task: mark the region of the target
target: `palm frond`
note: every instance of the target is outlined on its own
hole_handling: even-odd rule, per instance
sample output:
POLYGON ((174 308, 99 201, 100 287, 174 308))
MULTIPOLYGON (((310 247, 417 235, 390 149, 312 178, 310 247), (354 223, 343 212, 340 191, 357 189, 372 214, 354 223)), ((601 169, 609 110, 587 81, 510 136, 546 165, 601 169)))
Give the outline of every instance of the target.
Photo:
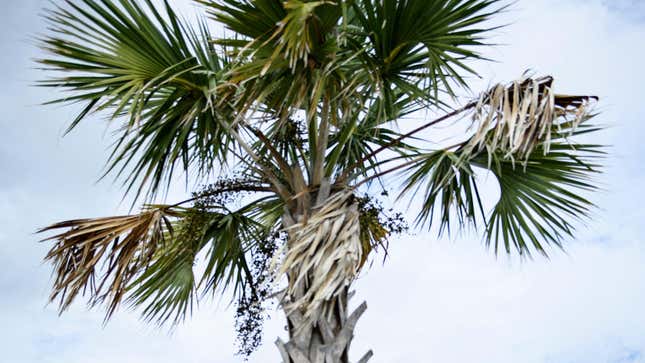
POLYGON ((176 215, 174 211, 165 207, 152 207, 140 214, 105 218, 72 220, 61 222, 42 229, 40 233, 63 229, 67 231, 55 235, 43 241, 57 241, 45 258, 54 265, 55 281, 50 299, 53 301, 59 298, 61 312, 67 309, 79 294, 89 294, 89 302, 92 306, 105 302, 107 306, 107 317, 111 316, 124 297, 131 281, 150 264, 158 250, 165 243, 168 233, 173 233, 170 218, 176 215))
POLYGON ((553 78, 549 76, 537 78, 531 78, 528 74, 508 85, 500 84, 496 85, 486 92, 482 93, 473 111, 473 122, 478 128, 466 147, 469 152, 480 152, 484 149, 491 153, 502 153, 506 159, 525 161, 536 146, 541 145, 544 155, 548 153, 552 135, 555 128, 561 129, 561 122, 570 122, 574 130, 588 115, 593 102, 598 97, 590 96, 575 96, 554 94, 553 85, 553 78))
MULTIPOLYGON (((262 244, 277 230, 284 205, 274 196, 256 200, 237 210, 230 210, 218 203, 224 199, 209 189, 210 193, 197 196, 192 207, 170 206, 148 206, 142 213, 135 215, 64 221, 42 229, 40 233, 65 230, 43 241, 56 241, 46 257, 54 266, 55 281, 50 301, 59 300, 61 313, 81 295, 87 295, 90 307, 105 304, 107 321, 120 305, 127 301, 132 307, 141 307, 143 319, 163 324, 167 322, 178 323, 191 313, 193 306, 203 297, 228 290, 236 297, 248 289, 254 290, 257 283, 251 273, 246 257, 255 250, 268 248, 262 244), (204 270, 198 275, 194 268, 201 253, 205 259, 204 270)), ((224 194, 230 189, 223 187, 224 194)))
POLYGON ((277 26, 284 18, 286 14, 282 0, 258 0, 254 1, 244 0, 197 0, 197 2, 206 6, 209 14, 218 22, 224 25, 230 30, 247 39, 239 39, 240 44, 244 44, 251 40, 266 41, 271 37, 277 26))
POLYGON ((452 217, 456 215, 458 227, 463 227, 476 221, 477 213, 483 214, 477 183, 471 165, 463 161, 458 153, 448 150, 441 150, 421 155, 403 172, 409 174, 404 183, 400 196, 408 194, 417 195, 421 193, 423 197, 420 211, 416 220, 417 224, 427 223, 429 228, 433 225, 436 215, 439 215, 439 235, 445 230, 450 232, 452 217))
POLYGON ((219 291, 229 290, 235 296, 245 289, 247 285, 253 285, 253 280, 250 274, 245 253, 255 244, 261 241, 263 229, 243 214, 216 207, 206 208, 201 205, 184 211, 184 217, 173 225, 175 233, 167 238, 168 242, 158 250, 148 267, 129 287, 129 301, 133 307, 143 307, 142 314, 144 319, 162 324, 168 321, 178 323, 191 313, 194 304, 198 302, 200 297, 219 291), (194 269, 201 251, 205 251, 205 270, 197 277, 194 269))
POLYGON ((562 235, 571 235, 571 224, 560 217, 544 216, 545 211, 555 214, 551 207, 565 214, 583 216, 587 214, 591 203, 574 192, 565 192, 566 188, 595 189, 589 182, 598 165, 592 162, 594 153, 601 153, 599 145, 578 144, 572 137, 601 129, 584 123, 592 117, 591 110, 592 102, 598 97, 558 95, 553 91, 553 77, 532 78, 526 73, 522 78, 507 85, 499 84, 482 93, 477 102, 471 102, 459 112, 472 112, 476 130, 468 140, 449 149, 419 155, 410 162, 406 170, 408 176, 401 195, 423 190, 424 198, 417 222, 433 224, 435 208, 440 208, 440 233, 450 226, 451 217, 457 215, 459 227, 476 224, 478 209, 486 222, 473 166, 491 170, 501 185, 502 195, 487 223, 487 244, 496 244, 503 239, 508 253, 512 242, 521 254, 528 253, 527 240, 539 251, 545 253, 540 240, 559 245, 562 235), (516 161, 521 161, 522 167, 516 167, 516 161), (557 152, 551 152, 552 144, 557 152))
MULTIPOLYGON (((468 143, 454 151, 442 150, 422 156, 406 170, 409 175, 405 182, 402 194, 423 192, 423 201, 417 221, 431 226, 434 222, 434 208, 440 208, 440 231, 451 226, 451 217, 456 215, 459 228, 474 225, 479 218, 486 224, 485 239, 487 245, 493 245, 497 254, 503 244, 504 252, 511 253, 514 249, 522 256, 531 256, 531 250, 547 255, 545 244, 561 247, 562 240, 573 235, 575 224, 587 218, 594 205, 584 194, 598 189, 592 178, 599 172, 599 160, 603 155, 603 146, 575 142, 576 137, 586 133, 600 131, 599 127, 585 124, 579 125, 578 119, 560 123, 558 128, 553 129, 548 153, 546 143, 537 144, 521 165, 516 163, 501 150, 491 154, 485 150, 475 155, 465 148, 468 143), (489 214, 485 213, 480 196, 477 178, 477 169, 489 170, 497 179, 500 189, 500 197, 489 214)), ((583 121, 588 120, 591 116, 586 116, 583 121)))
POLYGON ((216 159, 225 163, 232 138, 225 132, 226 124, 232 120, 225 104, 228 90, 221 78, 226 68, 226 59, 219 56, 209 43, 210 36, 205 25, 195 30, 182 23, 166 1, 163 14, 151 1, 122 0, 112 1, 80 0, 81 4, 68 0, 47 12, 46 17, 51 25, 51 35, 41 39, 41 46, 49 56, 38 61, 56 75, 39 85, 60 88, 71 94, 52 103, 81 103, 86 106, 70 126, 69 131, 89 115, 103 110, 108 111, 111 119, 125 119, 118 129, 119 135, 107 170, 126 174, 128 189, 135 188, 138 194, 147 184, 152 195, 169 180, 178 165, 185 173, 192 164, 203 175, 210 171, 216 159))
POLYGON ((286 62, 289 68, 295 69, 297 64, 307 65, 310 54, 314 53, 325 42, 325 38, 331 34, 341 15, 341 9, 336 2, 328 1, 312 1, 290 0, 284 1, 268 0, 250 1, 228 0, 197 0, 202 4, 206 5, 214 19, 245 38, 233 40, 229 39, 218 40, 223 44, 236 46, 240 48, 252 50, 256 56, 258 52, 263 52, 266 60, 260 73, 264 75, 274 62, 286 62))
POLYGON ((482 1, 466 0, 412 0, 406 1, 384 0, 361 0, 352 2, 353 10, 351 23, 361 29, 356 32, 366 38, 366 43, 360 42, 356 44, 367 44, 371 50, 364 54, 365 62, 374 66, 377 71, 378 81, 383 83, 379 87, 385 99, 392 89, 405 90, 417 98, 438 103, 440 91, 454 96, 453 85, 467 86, 462 73, 476 74, 468 65, 468 61, 482 58, 473 48, 483 45, 482 38, 491 28, 481 28, 500 7, 496 8, 497 0, 482 1))
MULTIPOLYGON (((500 186, 500 198, 487 219, 486 240, 487 245, 493 245, 496 252, 503 246, 504 251, 510 253, 513 248, 522 255, 530 256, 531 249, 547 256, 545 245, 553 245, 561 248, 564 238, 573 236, 576 224, 586 220, 594 205, 588 198, 589 194, 599 188, 593 177, 600 172, 600 160, 604 155, 602 145, 571 143, 563 140, 572 136, 569 129, 555 134, 556 141, 550 144, 548 153, 545 152, 546 145, 542 144, 536 147, 526 160, 523 166, 516 165, 501 153, 492 155, 482 154, 471 161, 473 165, 489 169, 495 176, 500 186), (488 167, 489 158, 493 159, 488 167)), ((600 129, 592 127, 582 127, 582 132, 592 132, 600 129)))

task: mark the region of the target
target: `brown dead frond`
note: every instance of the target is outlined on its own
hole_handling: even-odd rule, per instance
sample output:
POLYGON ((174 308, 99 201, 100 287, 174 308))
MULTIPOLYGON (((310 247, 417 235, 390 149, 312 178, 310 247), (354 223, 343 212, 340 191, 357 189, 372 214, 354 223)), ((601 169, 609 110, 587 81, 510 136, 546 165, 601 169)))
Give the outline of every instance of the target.
POLYGON ((466 147, 469 152, 478 152, 485 149, 489 154, 501 151, 507 159, 525 161, 537 145, 543 144, 545 154, 549 152, 549 147, 553 130, 561 124, 557 119, 562 118, 562 122, 569 122, 573 125, 572 130, 588 116, 591 103, 598 98, 594 96, 573 96, 556 94, 553 90, 553 78, 549 76, 534 78, 525 73, 522 77, 508 85, 498 83, 486 92, 482 93, 473 110, 473 126, 478 128, 466 147))
POLYGON ((141 214, 92 219, 83 219, 64 221, 42 229, 39 233, 57 230, 67 230, 42 241, 57 241, 44 259, 53 263, 55 280, 49 301, 59 299, 60 311, 67 309, 79 293, 88 294, 90 305, 95 305, 103 302, 107 302, 107 317, 109 318, 122 300, 130 281, 147 267, 159 247, 164 241, 166 234, 173 232, 169 219, 175 213, 167 207, 148 207, 141 214))

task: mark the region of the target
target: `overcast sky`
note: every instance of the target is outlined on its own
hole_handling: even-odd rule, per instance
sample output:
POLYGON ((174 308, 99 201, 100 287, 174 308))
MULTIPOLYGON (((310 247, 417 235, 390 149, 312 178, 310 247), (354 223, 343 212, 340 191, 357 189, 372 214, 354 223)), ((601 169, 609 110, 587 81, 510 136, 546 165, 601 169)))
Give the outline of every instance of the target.
MULTIPOLYGON (((645 76, 642 65, 645 53, 645 2, 637 0, 520 0, 499 20, 512 24, 497 33, 493 41, 501 45, 485 54, 499 62, 478 65, 484 80, 473 83, 475 91, 492 82, 514 79, 527 68, 555 76, 559 93, 595 93, 602 98, 600 122, 611 126, 597 140, 614 145, 608 169, 601 181, 604 191, 594 199, 600 206, 591 222, 567 246, 567 254, 555 253, 549 262, 541 259, 523 263, 487 252, 476 235, 446 241, 422 231, 392 241, 389 260, 383 266, 378 263, 358 280, 356 303, 367 299, 369 308, 359 324, 352 352, 355 358, 371 347, 375 352, 374 362, 511 363, 645 363, 645 196, 645 170, 643 166, 645 123, 645 76)), ((42 107, 37 104, 56 95, 29 85, 42 76, 30 60, 41 55, 30 38, 45 28, 37 13, 49 2, 37 0, 5 0, 0 17, 0 66, 4 83, 0 90, 0 260, 0 362, 105 363, 236 362, 232 313, 224 301, 206 305, 172 334, 141 323, 136 313, 123 310, 104 328, 102 311, 89 311, 81 303, 59 318, 54 306, 47 306, 50 268, 40 262, 48 248, 32 233, 39 227, 66 218, 109 215, 117 213, 122 190, 106 181, 97 183, 111 140, 102 121, 89 122, 64 139, 61 134, 74 115, 74 108, 42 107)), ((278 334, 284 335, 282 318, 278 312, 266 326, 264 346, 251 358, 252 362, 278 362, 278 352, 272 344, 278 334)), ((186 0, 174 1, 187 16, 196 11, 186 0)))

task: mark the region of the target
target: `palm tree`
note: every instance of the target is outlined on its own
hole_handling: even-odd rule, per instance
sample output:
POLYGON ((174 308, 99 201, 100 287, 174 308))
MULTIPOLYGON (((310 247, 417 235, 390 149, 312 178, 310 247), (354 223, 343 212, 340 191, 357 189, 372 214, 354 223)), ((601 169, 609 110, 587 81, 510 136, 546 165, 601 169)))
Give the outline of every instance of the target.
MULTIPOLYGON (((226 28, 220 37, 212 36, 206 21, 192 26, 178 17, 167 1, 160 7, 150 0, 67 0, 44 13, 50 27, 40 44, 48 56, 38 62, 53 74, 40 85, 69 92, 52 103, 80 103, 84 106, 68 130, 94 113, 106 114, 117 135, 106 171, 122 178, 126 192, 146 201, 139 214, 65 221, 41 230, 56 231, 47 259, 53 264, 55 280, 51 297, 63 311, 81 295, 86 295, 90 305, 105 305, 108 319, 123 302, 141 308, 145 319, 162 323, 183 321, 199 299, 224 292, 238 300, 239 329, 245 354, 256 348, 263 301, 276 299, 286 315, 290 342, 276 341, 284 362, 347 362, 355 325, 367 306, 363 302, 352 314, 347 310, 351 284, 377 252, 386 249, 389 238, 406 227, 399 214, 385 210, 377 195, 384 185, 401 185, 398 198, 415 198, 418 227, 438 226, 438 232, 483 225, 484 241, 497 252, 546 255, 549 246, 561 247, 565 237, 573 235, 575 220, 584 219, 592 207, 585 194, 596 189, 591 178, 597 172, 601 146, 579 142, 579 136, 600 129, 588 123, 595 97, 559 95, 554 91, 552 78, 524 74, 520 79, 486 89, 460 107, 454 107, 457 91, 467 89, 471 60, 484 59, 475 49, 486 45, 484 38, 493 28, 491 18, 505 7, 495 0, 197 0, 217 24, 226 28), (201 185, 188 200, 172 204, 154 202, 178 174, 201 185), (420 132, 452 119, 465 126, 452 145, 440 145, 420 132), (490 211, 485 210, 479 190, 482 171, 495 175, 501 194, 490 211), (425 109, 446 114, 405 133, 396 131, 395 125, 409 123, 409 116, 425 109)), ((373 355, 369 351, 359 362, 365 362, 373 355)))

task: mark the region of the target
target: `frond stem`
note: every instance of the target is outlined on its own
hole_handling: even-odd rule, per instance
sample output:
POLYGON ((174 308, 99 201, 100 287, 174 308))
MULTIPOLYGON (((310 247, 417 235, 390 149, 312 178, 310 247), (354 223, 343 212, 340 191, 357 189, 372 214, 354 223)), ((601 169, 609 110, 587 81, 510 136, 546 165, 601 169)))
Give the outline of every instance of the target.
POLYGON ((173 208, 199 199, 204 197, 217 195, 222 193, 231 192, 247 191, 254 192, 274 192, 274 190, 269 187, 258 186, 246 185, 242 185, 238 186, 222 188, 208 193, 201 194, 165 207, 168 209, 173 208))
POLYGON ((402 135, 391 141, 381 146, 369 154, 363 157, 348 167, 338 179, 339 182, 346 180, 352 170, 361 165, 367 160, 397 144, 409 137, 438 123, 442 122, 463 112, 476 106, 477 102, 471 102, 466 105, 425 124, 407 133, 402 135))
POLYGON ((404 163, 391 168, 373 175, 366 178, 361 181, 352 187, 353 189, 357 189, 364 184, 374 179, 380 178, 380 177, 395 171, 400 170, 400 169, 415 163, 424 157, 422 154, 421 156, 417 156, 417 157, 404 163))
POLYGON ((263 166, 259 158, 252 149, 243 139, 236 131, 229 127, 228 130, 229 132, 236 140, 245 151, 260 167, 265 175, 274 186, 277 192, 285 201, 289 199, 289 194, 284 186, 278 179, 271 170, 263 166))
MULTIPOLYGON (((362 185, 374 179, 379 178, 390 173, 398 170, 402 168, 410 165, 425 157, 425 154, 422 154, 404 163, 391 168, 368 177, 367 177, 352 187, 356 189, 362 185)), ((442 150, 447 151, 464 145, 467 142, 462 142, 447 147, 442 150)), ((386 160, 376 165, 384 164, 407 156, 401 156, 386 160)))

